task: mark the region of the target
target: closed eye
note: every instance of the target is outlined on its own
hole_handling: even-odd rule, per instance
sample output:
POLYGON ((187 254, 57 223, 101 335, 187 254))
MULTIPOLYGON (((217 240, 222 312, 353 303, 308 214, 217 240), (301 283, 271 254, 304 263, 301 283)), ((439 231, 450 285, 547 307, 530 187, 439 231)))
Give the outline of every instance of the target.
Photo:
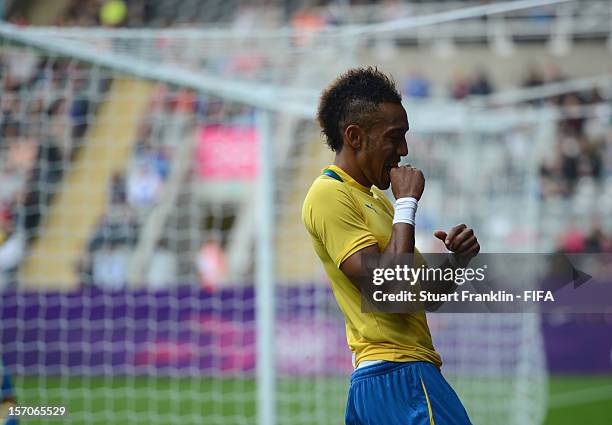
POLYGON ((388 141, 397 146, 398 145, 406 142, 406 139, 403 137, 390 137, 392 138, 388 138, 388 141))

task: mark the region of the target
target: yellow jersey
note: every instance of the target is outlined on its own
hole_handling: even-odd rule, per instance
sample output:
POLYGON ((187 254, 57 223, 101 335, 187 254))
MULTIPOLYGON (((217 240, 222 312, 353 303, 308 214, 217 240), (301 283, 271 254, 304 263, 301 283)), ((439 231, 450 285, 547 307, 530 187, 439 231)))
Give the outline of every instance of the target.
MULTIPOLYGON (((398 362, 425 361, 441 367, 441 359, 434 347, 424 311, 413 313, 362 313, 361 308, 361 297, 359 289, 339 268, 343 261, 359 250, 375 244, 382 253, 391 238, 394 207, 383 192, 375 186, 368 188, 358 183, 337 166, 332 165, 327 168, 340 177, 342 181, 324 174, 314 181, 306 196, 302 211, 302 219, 311 237, 314 248, 331 282, 332 290, 345 319, 348 345, 355 357, 355 365, 366 360, 382 360, 398 362)), ((415 247, 415 255, 420 255, 415 247)))

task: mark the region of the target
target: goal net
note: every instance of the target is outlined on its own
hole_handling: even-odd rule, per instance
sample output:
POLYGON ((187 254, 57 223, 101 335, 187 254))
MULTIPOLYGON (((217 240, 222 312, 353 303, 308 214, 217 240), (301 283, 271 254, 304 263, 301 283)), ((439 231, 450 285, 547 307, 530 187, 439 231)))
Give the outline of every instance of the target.
MULTIPOLYGON (((3 363, 12 376, 19 405, 67 406, 66 424, 150 423, 261 424, 275 416, 277 424, 341 424, 351 367, 342 317, 300 219, 301 203, 309 185, 331 159, 313 119, 319 89, 347 68, 369 63, 353 37, 326 38, 280 31, 245 38, 240 34, 186 30, 94 30, 18 29, 4 25, 1 32, 2 128, 0 155, 4 246, 11 241, 12 256, 1 272, 0 339, 3 363)), ((510 108, 493 111, 458 104, 434 105, 423 103, 406 103, 411 125, 409 154, 427 176, 427 190, 420 205, 417 244, 423 252, 438 250, 430 233, 464 221, 478 229, 482 246, 489 252, 536 252, 540 204, 534 193, 538 183, 538 155, 552 143, 555 115, 510 108)), ((443 369, 464 402, 474 423, 541 424, 546 410, 547 375, 537 315, 431 315, 429 317, 435 343, 444 361, 443 369)))

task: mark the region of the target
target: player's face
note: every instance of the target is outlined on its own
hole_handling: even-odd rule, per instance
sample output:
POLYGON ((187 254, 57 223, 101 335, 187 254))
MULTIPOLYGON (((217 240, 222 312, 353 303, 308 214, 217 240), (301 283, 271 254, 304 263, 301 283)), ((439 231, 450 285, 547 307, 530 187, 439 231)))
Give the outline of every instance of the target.
POLYGON ((363 155, 360 155, 360 167, 365 176, 377 187, 384 190, 390 187, 390 170, 398 165, 401 157, 408 154, 406 139, 406 134, 409 128, 406 111, 401 104, 391 103, 384 103, 379 106, 375 123, 367 134, 363 155))

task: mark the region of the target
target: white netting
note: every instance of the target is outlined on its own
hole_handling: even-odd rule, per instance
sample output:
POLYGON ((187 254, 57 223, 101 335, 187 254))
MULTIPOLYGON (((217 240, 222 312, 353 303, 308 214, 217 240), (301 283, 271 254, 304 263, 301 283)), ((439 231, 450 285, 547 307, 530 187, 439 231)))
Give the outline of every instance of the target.
MULTIPOLYGON (((351 366, 341 317, 300 220, 301 201, 311 182, 331 159, 312 119, 319 89, 346 68, 366 63, 374 44, 355 44, 351 37, 308 38, 311 34, 253 38, 248 44, 242 36, 213 36, 195 31, 187 36, 148 31, 116 34, 111 30, 58 34, 23 30, 19 34, 5 33, 1 46, 3 63, 1 169, 6 241, 15 241, 16 261, 1 274, 8 289, 2 299, 0 337, 4 362, 13 375, 18 400, 25 405, 66 405, 70 413, 66 423, 157 423, 256 424, 256 311, 253 288, 259 203, 255 182, 262 165, 256 161, 263 134, 271 134, 275 158, 275 191, 276 413, 279 424, 341 423, 351 366), (261 111, 270 111, 270 128, 262 128, 261 111), (21 288, 46 290, 24 293, 21 288)), ((411 126, 410 154, 427 175, 427 190, 419 209, 418 245, 423 252, 436 249, 430 231, 465 221, 478 230, 481 244, 489 252, 530 252, 548 248, 555 231, 538 227, 544 206, 538 199, 540 158, 554 146, 557 112, 523 107, 489 111, 463 104, 406 103, 411 126)), ((430 319, 433 336, 445 362, 444 370, 464 401, 475 424, 540 424, 546 409, 546 373, 537 316, 527 315, 432 315, 430 319)), ((609 109, 594 125, 609 131, 609 109)))

